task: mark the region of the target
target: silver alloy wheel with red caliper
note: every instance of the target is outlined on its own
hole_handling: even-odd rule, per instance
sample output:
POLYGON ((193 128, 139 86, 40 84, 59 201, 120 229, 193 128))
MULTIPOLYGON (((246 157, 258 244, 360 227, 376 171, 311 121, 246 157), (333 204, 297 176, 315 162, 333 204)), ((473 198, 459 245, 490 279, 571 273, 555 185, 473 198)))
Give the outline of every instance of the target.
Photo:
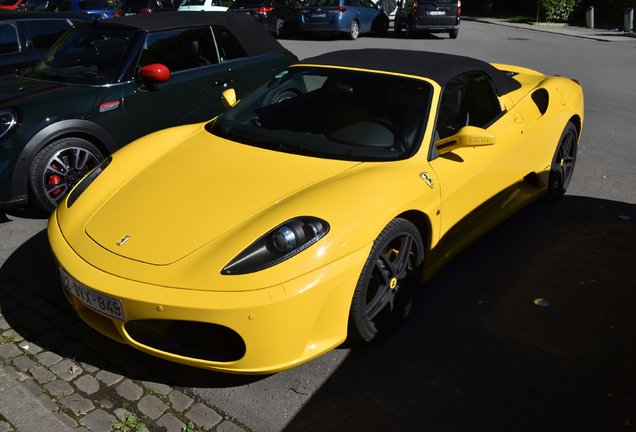
POLYGON ((103 155, 92 143, 80 138, 74 137, 70 138, 64 138, 54 142, 43 149, 34 160, 30 174, 30 189, 36 205, 48 212, 53 211, 66 195, 82 178, 103 161, 103 155))

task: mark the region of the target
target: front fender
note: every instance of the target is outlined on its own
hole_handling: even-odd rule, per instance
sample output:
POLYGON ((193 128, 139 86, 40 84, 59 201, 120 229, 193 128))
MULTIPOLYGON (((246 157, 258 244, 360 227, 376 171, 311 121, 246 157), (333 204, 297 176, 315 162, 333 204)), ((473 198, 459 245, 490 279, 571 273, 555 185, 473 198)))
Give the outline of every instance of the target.
POLYGON ((98 147, 106 155, 110 154, 117 150, 120 146, 113 136, 103 127, 98 124, 88 120, 80 119, 70 119, 57 122, 44 128, 34 135, 28 142, 23 149, 17 162, 13 173, 11 190, 12 192, 12 197, 11 201, 21 201, 27 197, 28 191, 28 179, 29 173, 33 160, 40 150, 53 141, 59 138, 71 136, 75 136, 84 138, 90 141, 98 147))

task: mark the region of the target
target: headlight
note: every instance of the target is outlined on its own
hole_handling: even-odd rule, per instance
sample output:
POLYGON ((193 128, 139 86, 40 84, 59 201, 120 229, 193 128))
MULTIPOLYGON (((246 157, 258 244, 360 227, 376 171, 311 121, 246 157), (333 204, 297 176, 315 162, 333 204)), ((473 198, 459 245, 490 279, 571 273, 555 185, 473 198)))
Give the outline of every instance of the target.
POLYGON ((103 171, 112 161, 112 157, 109 157, 96 167, 80 181, 77 185, 71 192, 67 200, 67 208, 70 208, 79 197, 90 185, 103 171))
POLYGON ((18 119, 17 113, 11 109, 5 109, 0 112, 0 138, 4 137, 7 133, 17 125, 18 119))
POLYGON ((288 259, 309 247, 327 234, 329 227, 328 223, 315 217, 298 217, 288 221, 270 231, 247 248, 227 265, 223 269, 221 273, 225 275, 234 275, 251 273, 266 269, 288 259))

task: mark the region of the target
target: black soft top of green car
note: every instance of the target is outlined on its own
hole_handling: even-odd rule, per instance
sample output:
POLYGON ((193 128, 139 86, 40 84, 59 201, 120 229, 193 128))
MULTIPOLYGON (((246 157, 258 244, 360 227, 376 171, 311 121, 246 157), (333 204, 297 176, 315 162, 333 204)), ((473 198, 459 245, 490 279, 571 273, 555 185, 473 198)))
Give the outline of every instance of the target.
POLYGON ((468 57, 422 51, 416 51, 385 49, 363 49, 361 50, 348 50, 332 52, 311 58, 303 59, 299 64, 308 64, 366 69, 425 77, 433 80, 443 87, 452 78, 462 73, 478 70, 486 73, 492 80, 500 96, 520 88, 521 84, 514 79, 512 75, 499 70, 488 63, 468 57))
POLYGON ((138 14, 130 16, 111 18, 92 23, 92 26, 104 27, 111 26, 126 26, 152 32, 184 28, 216 25, 226 27, 240 42, 249 57, 253 56, 284 51, 285 49, 274 37, 270 35, 256 19, 246 14, 229 14, 224 12, 177 11, 147 14, 138 14))

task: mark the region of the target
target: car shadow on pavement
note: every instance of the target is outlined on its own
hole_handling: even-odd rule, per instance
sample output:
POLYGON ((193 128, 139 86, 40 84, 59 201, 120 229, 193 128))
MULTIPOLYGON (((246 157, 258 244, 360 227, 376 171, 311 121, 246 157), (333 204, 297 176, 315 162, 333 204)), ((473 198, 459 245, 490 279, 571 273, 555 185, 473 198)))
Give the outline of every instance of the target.
POLYGON ((45 212, 32 206, 28 206, 19 208, 12 209, 0 210, 0 223, 8 222, 11 220, 9 216, 15 216, 24 219, 46 219, 50 216, 45 212))
POLYGON ((375 430, 426 431, 605 431, 622 430, 636 421, 636 375, 632 372, 636 359, 636 271, 636 205, 583 197, 567 196, 554 205, 530 205, 470 246, 425 284, 407 321, 391 339, 365 350, 353 350, 339 368, 305 403, 284 431, 288 432, 375 430), (534 302, 541 297, 550 305, 542 307, 534 302))
MULTIPOLYGON (((392 338, 376 346, 353 350, 332 376, 312 395, 287 426, 286 431, 359 430, 526 430, 530 431, 607 430, 636 421, 636 378, 632 372, 636 359, 636 289, 633 266, 636 261, 636 205, 568 195, 555 205, 530 205, 474 243, 425 284, 407 321, 392 338), (545 298, 551 305, 543 308, 534 303, 537 298, 545 298)), ((152 357, 102 336, 80 320, 65 299, 50 251, 45 229, 21 245, 0 268, 0 310, 13 331, 42 348, 87 366, 121 374, 131 379, 147 380, 179 387, 204 388, 240 387, 267 377, 216 373, 184 366, 152 357)))

